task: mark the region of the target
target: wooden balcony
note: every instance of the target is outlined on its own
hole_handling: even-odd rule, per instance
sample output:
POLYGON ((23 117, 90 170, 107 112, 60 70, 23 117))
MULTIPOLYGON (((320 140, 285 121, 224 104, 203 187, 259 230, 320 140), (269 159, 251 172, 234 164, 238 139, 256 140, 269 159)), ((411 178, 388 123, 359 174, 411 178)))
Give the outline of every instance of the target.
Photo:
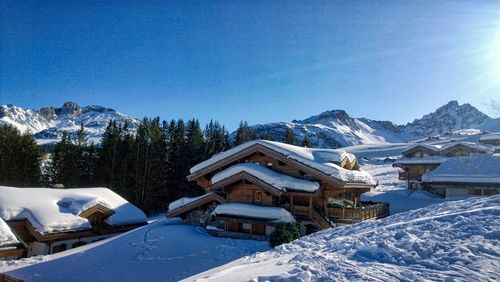
POLYGON ((353 222, 371 219, 381 218, 389 215, 389 203, 368 203, 364 202, 361 207, 346 208, 342 207, 331 208, 327 208, 326 215, 330 218, 336 221, 340 221, 353 222))
POLYGON ((292 213, 293 215, 302 216, 309 216, 309 207, 307 206, 294 206, 296 205, 292 206, 292 213))

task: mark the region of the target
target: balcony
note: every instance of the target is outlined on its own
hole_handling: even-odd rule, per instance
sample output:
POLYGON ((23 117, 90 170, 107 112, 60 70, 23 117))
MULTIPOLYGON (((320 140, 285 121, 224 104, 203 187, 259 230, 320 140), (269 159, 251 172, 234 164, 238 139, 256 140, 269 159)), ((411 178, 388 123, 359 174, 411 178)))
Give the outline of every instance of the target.
POLYGON ((341 223, 356 222, 364 220, 380 218, 384 217, 389 215, 389 203, 362 202, 362 207, 331 207, 327 208, 326 213, 327 217, 341 223))

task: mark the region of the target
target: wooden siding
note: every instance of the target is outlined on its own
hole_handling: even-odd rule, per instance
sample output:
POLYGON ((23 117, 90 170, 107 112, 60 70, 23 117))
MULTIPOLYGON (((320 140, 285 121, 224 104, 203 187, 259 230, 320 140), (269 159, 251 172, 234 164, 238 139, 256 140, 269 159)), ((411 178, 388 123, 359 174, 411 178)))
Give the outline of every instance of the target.
POLYGON ((247 203, 267 205, 270 206, 277 205, 277 197, 272 195, 260 187, 252 183, 237 183, 230 186, 224 188, 225 191, 228 191, 227 198, 228 202, 232 202, 247 203), (257 191, 261 193, 261 197, 260 201, 257 201, 256 196, 257 191))

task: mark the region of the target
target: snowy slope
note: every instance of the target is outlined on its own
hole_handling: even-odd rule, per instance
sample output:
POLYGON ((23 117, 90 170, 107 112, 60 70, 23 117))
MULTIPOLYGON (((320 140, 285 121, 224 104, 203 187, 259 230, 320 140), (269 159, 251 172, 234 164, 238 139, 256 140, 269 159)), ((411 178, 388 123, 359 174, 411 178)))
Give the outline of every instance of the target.
POLYGON ((368 222, 321 231, 265 253, 259 253, 186 279, 186 281, 414 281, 492 281, 500 276, 500 196, 486 198, 470 198, 466 200, 447 202, 408 212, 395 215, 378 221, 368 222))
POLYGON ((103 281, 176 281, 227 263, 234 260, 251 254, 269 249, 267 242, 246 240, 239 240, 213 237, 200 228, 181 224, 179 219, 164 219, 159 221, 108 240, 52 255, 34 257, 18 261, 0 262, 0 272, 5 272, 9 275, 28 281, 103 281))
POLYGON ((131 131, 135 131, 140 123, 136 118, 124 115, 113 109, 93 105, 91 106, 81 107, 75 103, 71 102, 66 102, 61 108, 45 107, 39 110, 25 109, 11 105, 4 105, 0 107, 0 124, 8 124, 17 128, 23 132, 30 131, 40 143, 47 143, 43 140, 56 140, 61 137, 63 131, 67 131, 71 134, 76 134, 82 123, 85 127, 88 137, 93 140, 98 140, 104 132, 105 128, 110 120, 115 120, 119 123, 127 122, 131 131))

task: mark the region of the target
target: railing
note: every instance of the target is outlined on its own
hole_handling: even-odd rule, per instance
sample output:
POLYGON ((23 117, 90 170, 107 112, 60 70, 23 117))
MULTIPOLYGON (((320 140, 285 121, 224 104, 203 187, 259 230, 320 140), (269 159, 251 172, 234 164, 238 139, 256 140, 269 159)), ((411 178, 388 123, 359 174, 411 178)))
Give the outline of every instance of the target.
POLYGON ((296 215, 305 216, 309 216, 309 207, 307 206, 292 206, 292 214, 296 215))
POLYGON ((389 203, 377 203, 375 204, 365 204, 361 207, 353 208, 344 208, 340 207, 336 208, 327 208, 327 217, 337 219, 358 220, 364 220, 373 218, 377 218, 389 215, 389 203))

